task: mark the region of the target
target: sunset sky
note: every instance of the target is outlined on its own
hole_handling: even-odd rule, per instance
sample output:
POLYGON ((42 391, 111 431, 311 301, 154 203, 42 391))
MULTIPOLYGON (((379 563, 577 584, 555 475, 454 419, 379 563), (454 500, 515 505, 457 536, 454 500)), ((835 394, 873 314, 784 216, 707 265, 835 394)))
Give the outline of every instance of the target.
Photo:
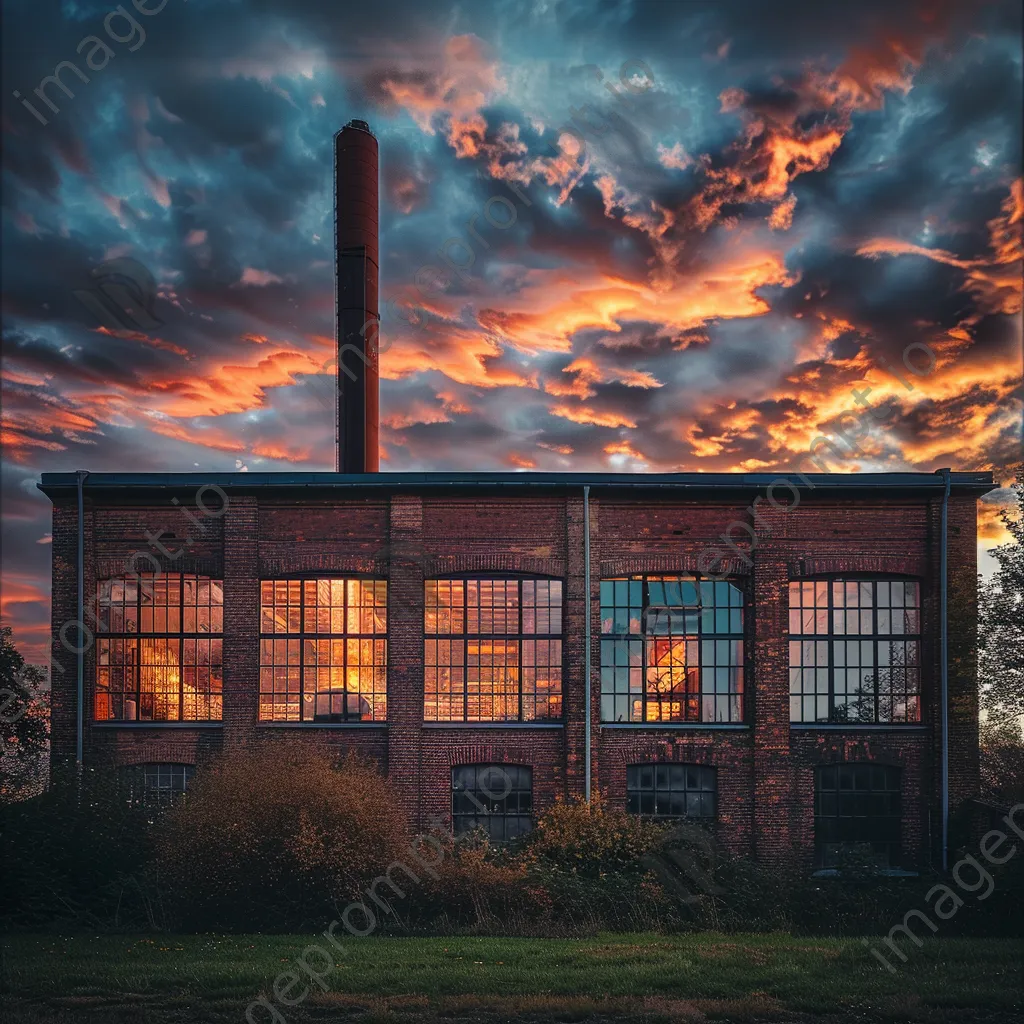
MULTIPOLYGON (((28 655, 40 659, 48 626, 50 504, 34 487, 42 471, 334 469, 333 392, 319 372, 333 355, 332 135, 353 116, 370 121, 381 151, 381 470, 766 471, 794 468, 818 434, 851 437, 836 472, 991 468, 1004 484, 1020 446, 1022 341, 1021 4, 666 2, 579 0, 339 4, 309 0, 137 0, 154 14, 104 21, 112 3, 5 1, 3 86, 3 617, 28 655), (102 325, 73 293, 96 286, 91 270, 117 256, 138 260, 156 279, 155 327, 135 332, 102 325), (73 100, 51 86, 56 114, 33 91, 63 61, 73 59, 90 81, 63 72, 73 100), (50 122, 45 125, 12 95, 16 89, 50 122), (561 131, 576 116, 585 141, 561 131)), ((982 550, 1000 539, 996 514, 1003 490, 983 508, 982 550)))

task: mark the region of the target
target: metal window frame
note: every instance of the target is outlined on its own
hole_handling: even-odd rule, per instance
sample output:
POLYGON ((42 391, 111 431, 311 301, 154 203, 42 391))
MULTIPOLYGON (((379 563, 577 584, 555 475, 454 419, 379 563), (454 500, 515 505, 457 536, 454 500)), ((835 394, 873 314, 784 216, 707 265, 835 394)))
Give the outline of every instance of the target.
POLYGON ((626 766, 626 778, 627 812, 649 820, 666 821, 690 821, 695 823, 710 824, 717 821, 719 805, 718 796, 718 771, 717 766, 688 762, 655 761, 657 762, 635 762, 626 766), (691 792, 714 794, 714 815, 703 815, 645 814, 639 811, 631 812, 628 810, 630 793, 635 793, 639 796, 647 793, 656 794, 658 790, 654 784, 649 790, 636 786, 630 787, 630 772, 634 770, 638 771, 649 766, 655 773, 659 767, 676 768, 684 771, 694 769, 698 771, 702 778, 711 778, 712 788, 699 788, 692 790, 685 784, 680 791, 687 795, 691 792))
POLYGON ((143 762, 127 766, 123 769, 127 785, 129 802, 135 806, 149 808, 163 808, 171 806, 186 795, 188 787, 195 773, 196 767, 193 763, 160 761, 161 762, 143 762), (172 785, 165 790, 158 785, 160 769, 180 770, 181 788, 174 786, 175 774, 171 775, 172 785), (156 774, 157 784, 151 784, 150 779, 151 772, 156 774))
MULTIPOLYGON (((828 631, 824 633, 787 633, 790 642, 825 641, 827 645, 828 665, 827 664, 829 716, 826 722, 809 721, 803 717, 802 699, 805 695, 801 689, 801 717, 797 720, 789 719, 796 724, 895 725, 915 725, 923 722, 923 668, 921 660, 923 635, 923 609, 921 580, 915 577, 892 575, 851 575, 847 574, 791 579, 787 588, 787 601, 792 586, 807 583, 827 583, 827 603, 826 607, 828 631), (839 721, 835 717, 835 645, 837 640, 871 641, 873 645, 873 696, 874 714, 870 721, 839 721), (884 720, 879 717, 879 669, 878 644, 894 641, 916 641, 918 657, 917 719, 912 720, 884 720), (918 632, 914 633, 881 633, 877 632, 878 614, 877 584, 895 582, 916 585, 917 591, 918 632), (835 583, 870 583, 872 588, 872 633, 834 633, 834 587, 835 583)), ((814 697, 822 695, 815 688, 814 697)), ((903 612, 911 606, 903 604, 903 612)), ((801 602, 800 611, 807 611, 801 602)), ((787 607, 787 628, 789 611, 792 607, 787 607)), ((790 659, 788 668, 794 668, 790 659)), ((909 693, 904 689, 904 697, 909 693)))
MULTIPOLYGON (((432 723, 452 722, 473 724, 499 722, 532 723, 537 721, 554 722, 564 721, 565 642, 566 594, 563 578, 538 575, 495 574, 484 576, 473 575, 433 577, 424 580, 424 654, 428 641, 460 641, 463 646, 463 709, 461 718, 423 719, 432 723), (428 585, 444 582, 480 583, 497 581, 517 583, 518 612, 516 633, 467 633, 469 619, 468 586, 463 586, 462 601, 462 614, 463 632, 426 632, 426 597, 428 585), (517 688, 517 715, 515 719, 469 719, 468 714, 469 692, 469 664, 468 643, 472 640, 516 642, 519 676, 517 688), (558 718, 523 719, 523 642, 528 641, 555 641, 560 642, 560 704, 562 711, 558 718), (524 634, 523 629, 523 583, 540 582, 558 583, 561 587, 561 598, 559 603, 561 631, 557 633, 538 633, 524 634)), ((424 706, 428 696, 424 686, 424 706)), ((549 603, 549 609, 557 606, 549 603)))
MULTIPOLYGON (((642 648, 641 672, 644 685, 641 694, 643 716, 639 722, 619 723, 601 718, 602 724, 631 724, 652 726, 686 724, 744 724, 747 719, 747 696, 750 678, 750 659, 748 637, 748 595, 745 583, 731 578, 720 580, 695 574, 665 573, 644 573, 600 578, 599 585, 606 582, 642 582, 641 630, 638 634, 600 631, 598 640, 629 641, 640 641, 642 648), (695 639, 698 645, 698 678, 703 681, 703 649, 701 641, 710 638, 733 641, 738 640, 743 644, 743 660, 737 667, 743 670, 743 691, 738 694, 726 694, 739 697, 740 713, 737 719, 724 723, 706 720, 703 714, 703 693, 700 694, 699 713, 697 719, 648 720, 646 714, 649 701, 647 684, 648 660, 648 641, 659 637, 680 640, 695 639), (702 612, 705 607, 701 599, 701 585, 704 581, 710 583, 724 582, 736 588, 743 599, 739 607, 741 615, 741 628, 739 632, 703 633, 702 612), (694 608, 698 609, 696 634, 653 634, 646 632, 650 607, 685 610, 694 608), (699 599, 697 605, 651 605, 649 598, 649 580, 694 582, 699 599)), ((599 592, 599 604, 601 619, 605 618, 599 592)), ((606 696, 602 681, 601 696, 606 696)), ((601 671, 605 666, 602 658, 600 664, 601 671)), ((719 606, 715 603, 712 608, 717 610, 719 606)), ((612 604, 612 610, 620 606, 612 604)))
MULTIPOLYGON (((901 859, 903 837, 902 792, 904 767, 886 762, 866 761, 843 761, 816 765, 814 769, 814 863, 819 868, 827 868, 824 846, 824 840, 820 837, 819 820, 857 820, 862 817, 868 820, 884 819, 896 823, 897 839, 883 841, 886 848, 886 867, 896 867, 901 859), (843 790, 839 783, 839 773, 844 769, 860 770, 866 772, 870 781, 871 769, 880 768, 885 770, 889 784, 886 788, 876 789, 870 784, 862 790, 854 786, 852 792, 863 792, 871 795, 896 794, 898 799, 897 814, 857 816, 838 814, 839 802, 837 798, 837 812, 833 816, 819 813, 820 797, 823 792, 840 794, 843 790), (835 789, 823 790, 821 786, 822 773, 831 768, 837 769, 837 783, 835 789)), ((876 845, 871 839, 855 841, 860 845, 876 845)))
MULTIPOLYGON (((491 818, 498 818, 504 821, 510 818, 529 818, 531 830, 535 821, 533 810, 533 766, 518 763, 504 762, 470 762, 451 766, 450 774, 452 830, 454 836, 465 834, 469 829, 458 830, 458 819, 484 816, 491 818), (511 813, 503 809, 499 814, 492 811, 480 800, 476 790, 456 789, 456 773, 461 770, 471 768, 478 774, 480 769, 497 769, 503 771, 509 768, 515 768, 527 773, 529 782, 528 789, 530 800, 530 811, 528 815, 519 812, 511 813), (477 808, 475 814, 457 813, 455 803, 457 793, 465 793, 477 808)), ((502 797, 503 801, 517 789, 513 787, 502 797)), ((503 829, 503 837, 501 841, 509 841, 505 838, 503 829)))
MULTIPOLYGON (((179 631, 143 632, 138 627, 135 632, 114 632, 110 630, 96 631, 95 638, 97 645, 103 640, 177 640, 178 669, 184 669, 184 642, 190 640, 222 640, 222 649, 220 667, 223 681, 223 642, 224 638, 223 615, 220 632, 186 632, 184 628, 184 584, 186 578, 220 585, 223 595, 224 580, 203 574, 162 572, 158 573, 139 573, 132 576, 112 576, 97 580, 97 616, 102 611, 101 592, 104 584, 117 581, 127 584, 134 579, 136 587, 135 622, 141 627, 142 598, 147 581, 178 576, 179 631)), ((178 695, 178 719, 143 719, 137 715, 135 720, 123 717, 123 702, 127 699, 135 699, 137 711, 141 711, 142 702, 141 679, 141 646, 136 645, 137 656, 133 667, 133 682, 132 697, 122 690, 122 716, 113 718, 97 719, 95 695, 99 693, 98 680, 99 671, 98 654, 94 674, 93 722, 118 722, 129 721, 161 723, 168 722, 203 722, 223 720, 223 705, 220 718, 188 719, 184 718, 184 684, 183 673, 179 672, 178 695)), ((130 605, 123 603, 119 606, 126 611, 130 605)))
MULTIPOLYGON (((316 714, 316 698, 319 691, 314 688, 312 692, 314 715, 309 721, 301 716, 307 692, 306 687, 306 641, 382 640, 385 644, 384 676, 385 715, 383 719, 371 718, 370 723, 377 724, 387 721, 388 689, 388 659, 390 655, 390 629, 391 619, 388 607, 388 578, 379 576, 352 574, 341 576, 317 576, 305 574, 282 577, 260 578, 260 629, 257 639, 262 649, 263 640, 297 640, 299 644, 300 715, 297 724, 323 725, 338 724, 337 716, 333 715, 320 716, 316 714), (342 610, 343 619, 347 627, 349 606, 347 585, 350 581, 384 583, 385 587, 384 603, 385 629, 383 633, 309 632, 306 627, 305 584, 325 582, 339 581, 344 584, 342 610), (268 633, 263 631, 263 615, 264 607, 262 589, 264 583, 283 583, 299 582, 300 586, 300 623, 298 632, 291 631, 268 633)), ((344 681, 342 723, 363 722, 367 720, 348 713, 348 645, 344 642, 342 670, 344 681)), ((277 718, 264 719, 257 717, 259 722, 278 723, 291 721, 277 718)), ((261 655, 258 667, 260 671, 265 668, 275 669, 276 664, 264 665, 261 655)), ((262 688, 258 684, 257 701, 263 696, 262 688)), ((277 697, 276 691, 271 691, 271 697, 277 697)), ((270 607, 277 608, 276 600, 270 607)))

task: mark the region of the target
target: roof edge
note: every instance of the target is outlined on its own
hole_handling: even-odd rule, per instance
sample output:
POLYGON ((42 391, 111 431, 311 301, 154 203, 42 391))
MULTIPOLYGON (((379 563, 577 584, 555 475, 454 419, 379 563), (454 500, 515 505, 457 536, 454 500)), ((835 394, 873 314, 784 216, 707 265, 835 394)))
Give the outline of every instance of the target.
MULTIPOLYGON (((265 490, 381 490, 521 488, 558 489, 588 486, 598 489, 646 490, 739 491, 779 488, 813 491, 944 490, 945 481, 941 471, 934 473, 685 473, 663 474, 506 472, 409 472, 350 474, 323 472, 106 473, 83 473, 84 490, 197 490, 205 486, 239 492, 265 490)), ((951 491, 983 495, 997 487, 991 472, 950 472, 951 491)), ((79 472, 44 473, 37 487, 49 496, 78 487, 79 472)))

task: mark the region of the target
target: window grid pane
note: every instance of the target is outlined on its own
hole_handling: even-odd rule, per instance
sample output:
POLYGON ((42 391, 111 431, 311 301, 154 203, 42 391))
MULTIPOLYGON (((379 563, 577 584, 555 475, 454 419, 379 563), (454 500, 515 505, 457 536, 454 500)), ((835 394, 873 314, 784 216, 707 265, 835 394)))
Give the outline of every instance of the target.
POLYGON ((717 811, 717 769, 697 765, 656 763, 627 766, 627 812, 658 819, 692 818, 713 821, 717 811))
POLYGON ((917 581, 893 580, 835 580, 831 581, 791 581, 789 588, 790 676, 790 714, 793 722, 899 723, 920 721, 920 593, 917 581))
POLYGON ((458 835, 479 827, 484 829, 492 841, 503 842, 524 834, 532 828, 532 769, 524 766, 493 764, 478 764, 452 767, 452 812, 454 833, 458 835))
POLYGON ((128 797, 130 803, 150 807, 167 807, 183 798, 196 769, 193 765, 174 763, 149 763, 122 769, 124 779, 127 783, 128 797))
POLYGON ((743 722, 744 667, 744 595, 735 584, 689 576, 638 576, 601 580, 601 720, 607 722, 743 722))
POLYGON ((815 833, 817 866, 825 868, 838 866, 844 857, 853 854, 868 854, 879 867, 895 867, 900 863, 901 841, 901 773, 897 767, 868 763, 841 763, 818 767, 815 776, 815 833))
POLYGON ((98 581, 96 607, 96 664, 94 716, 96 720, 149 721, 216 721, 222 718, 222 680, 223 582, 202 576, 171 573, 147 573, 130 579, 120 578, 98 581))
POLYGON ((264 721, 309 722, 378 721, 386 720, 387 582, 382 580, 336 578, 298 580, 264 580, 261 584, 261 616, 259 720, 264 721))
POLYGON ((530 721, 558 719, 562 713, 562 584, 561 580, 509 579, 426 580, 425 584, 424 640, 424 719, 428 721, 530 721))

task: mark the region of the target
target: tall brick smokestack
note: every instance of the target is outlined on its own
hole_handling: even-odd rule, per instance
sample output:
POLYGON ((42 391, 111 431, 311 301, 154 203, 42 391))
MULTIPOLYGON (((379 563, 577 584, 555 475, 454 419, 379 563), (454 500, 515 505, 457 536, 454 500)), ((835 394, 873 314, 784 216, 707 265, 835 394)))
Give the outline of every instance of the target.
POLYGON ((346 474, 379 471, 378 427, 379 403, 378 362, 378 266, 378 143, 365 120, 351 120, 335 137, 336 279, 338 417, 337 432, 337 470, 346 474))

